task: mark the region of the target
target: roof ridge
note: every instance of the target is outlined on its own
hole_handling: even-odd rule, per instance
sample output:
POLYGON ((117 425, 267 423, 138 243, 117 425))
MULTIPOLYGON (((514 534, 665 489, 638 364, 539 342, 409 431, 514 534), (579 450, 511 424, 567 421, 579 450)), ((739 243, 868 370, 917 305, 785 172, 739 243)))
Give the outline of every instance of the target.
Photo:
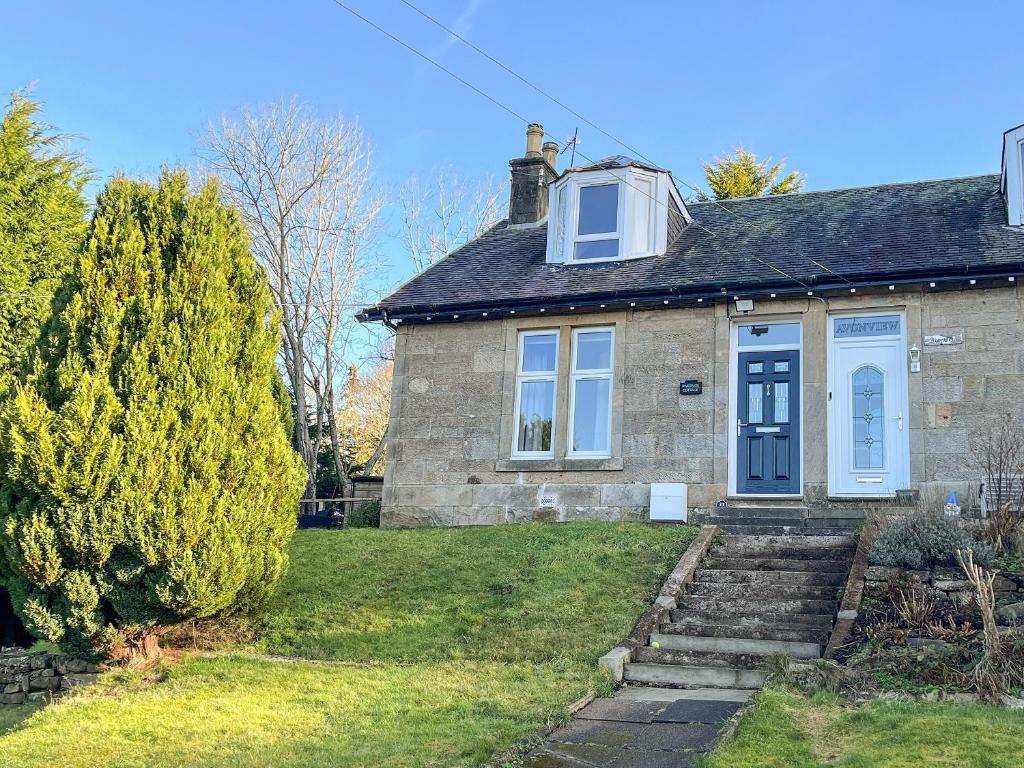
POLYGON ((775 195, 761 195, 736 198, 728 198, 708 200, 687 200, 687 207, 703 205, 717 205, 748 201, 766 201, 781 200, 812 195, 834 193, 839 192, 912 186, 934 183, 986 178, 1000 176, 998 172, 931 179, 924 179, 912 181, 890 182, 875 184, 804 191, 775 195))

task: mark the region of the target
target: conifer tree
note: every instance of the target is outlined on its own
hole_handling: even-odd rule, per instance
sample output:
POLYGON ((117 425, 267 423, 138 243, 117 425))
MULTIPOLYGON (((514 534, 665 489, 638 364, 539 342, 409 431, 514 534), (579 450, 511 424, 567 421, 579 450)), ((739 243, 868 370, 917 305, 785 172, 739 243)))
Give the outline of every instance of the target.
POLYGON ((702 191, 698 192, 698 199, 704 200, 715 199, 719 200, 736 198, 786 194, 800 191, 805 183, 804 177, 794 170, 779 178, 784 166, 782 162, 772 164, 771 159, 760 162, 752 152, 739 148, 732 157, 717 158, 713 163, 704 165, 705 178, 712 192, 710 196, 702 191))
POLYGON ((86 229, 86 206, 82 193, 86 176, 77 157, 64 148, 62 137, 50 132, 36 120, 37 105, 16 93, 0 120, 0 399, 10 389, 18 371, 32 353, 41 327, 49 315, 53 293, 69 270, 86 229))
POLYGON ((245 227, 236 211, 222 203, 215 182, 190 195, 184 172, 165 172, 156 186, 125 179, 112 180, 98 199, 86 243, 55 316, 43 335, 37 364, 0 411, 0 559, 6 563, 11 594, 29 630, 73 652, 120 656, 153 653, 160 625, 183 619, 216 616, 257 607, 272 592, 287 568, 286 546, 293 531, 305 473, 283 427, 275 392, 275 357, 280 336, 266 281, 250 253, 245 227))

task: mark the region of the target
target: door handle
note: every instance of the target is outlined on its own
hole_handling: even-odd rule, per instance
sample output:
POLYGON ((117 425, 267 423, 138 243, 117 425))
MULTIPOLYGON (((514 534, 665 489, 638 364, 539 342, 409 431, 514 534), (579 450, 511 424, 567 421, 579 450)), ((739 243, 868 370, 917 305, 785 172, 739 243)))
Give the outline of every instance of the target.
POLYGON ((748 426, 748 424, 743 422, 737 417, 737 437, 741 437, 741 431, 742 427, 748 426))
POLYGON ((900 411, 896 416, 890 418, 893 420, 896 420, 898 423, 898 430, 903 432, 903 416, 900 411))

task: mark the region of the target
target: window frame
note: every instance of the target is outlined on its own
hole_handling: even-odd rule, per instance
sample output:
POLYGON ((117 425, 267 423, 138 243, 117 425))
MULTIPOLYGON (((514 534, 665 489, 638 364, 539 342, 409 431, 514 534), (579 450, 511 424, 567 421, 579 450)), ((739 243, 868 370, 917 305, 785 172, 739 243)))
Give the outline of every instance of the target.
POLYGON ((572 327, 571 354, 569 377, 568 425, 566 439, 566 458, 572 459, 583 458, 593 458, 606 459, 612 457, 613 413, 616 342, 615 325, 605 326, 596 325, 572 327), (599 451, 575 451, 574 446, 574 435, 576 419, 576 384, 582 380, 608 380, 607 433, 607 450, 599 451), (577 362, 579 347, 578 335, 595 332, 609 332, 609 367, 605 369, 578 369, 577 362))
POLYGON ((623 244, 623 222, 625 198, 622 181, 604 178, 597 178, 581 181, 574 185, 572 196, 573 205, 571 214, 569 218, 572 223, 572 239, 570 251, 567 261, 575 263, 591 263, 610 260, 617 260, 621 259, 623 244), (587 187, 615 186, 617 199, 616 206, 616 230, 583 235, 579 234, 579 222, 582 209, 582 191, 587 187), (608 256, 589 258, 576 258, 576 247, 580 243, 604 241, 616 239, 616 252, 614 256, 608 256))
POLYGON ((558 328, 518 330, 515 394, 513 412, 513 425, 511 451, 511 458, 518 460, 548 460, 554 458, 557 437, 558 381, 560 333, 558 328), (552 381, 553 388, 551 422, 551 437, 549 451, 520 451, 518 445, 520 410, 523 383, 541 382, 552 381), (554 354, 554 366, 550 372, 523 371, 525 339, 530 336, 553 336, 555 345, 554 354))

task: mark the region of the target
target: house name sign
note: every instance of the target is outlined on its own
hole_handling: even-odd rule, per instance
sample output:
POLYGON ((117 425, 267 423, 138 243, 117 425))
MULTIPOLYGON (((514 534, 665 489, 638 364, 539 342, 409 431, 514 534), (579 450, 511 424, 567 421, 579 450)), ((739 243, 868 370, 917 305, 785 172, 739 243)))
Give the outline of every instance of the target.
POLYGON ((936 346, 957 345, 962 344, 964 340, 964 336, 962 330, 948 334, 925 335, 924 342, 925 346, 936 346))
POLYGON ((687 380, 679 384, 679 395, 698 395, 702 394, 702 381, 696 380, 687 380))

